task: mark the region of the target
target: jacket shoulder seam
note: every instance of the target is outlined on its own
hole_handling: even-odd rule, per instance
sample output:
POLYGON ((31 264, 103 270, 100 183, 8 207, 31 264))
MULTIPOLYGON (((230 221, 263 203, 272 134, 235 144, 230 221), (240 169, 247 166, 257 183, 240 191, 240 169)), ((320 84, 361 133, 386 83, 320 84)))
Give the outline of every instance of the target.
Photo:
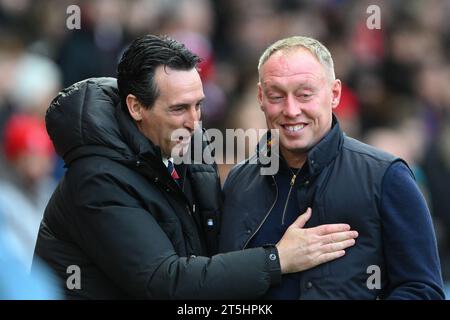
POLYGON ((343 149, 345 149, 353 153, 356 153, 370 158, 377 161, 385 163, 390 163, 399 158, 395 156, 393 155, 389 155, 393 158, 391 159, 384 159, 380 157, 378 157, 367 152, 356 150, 348 146, 344 145, 343 144, 343 149))

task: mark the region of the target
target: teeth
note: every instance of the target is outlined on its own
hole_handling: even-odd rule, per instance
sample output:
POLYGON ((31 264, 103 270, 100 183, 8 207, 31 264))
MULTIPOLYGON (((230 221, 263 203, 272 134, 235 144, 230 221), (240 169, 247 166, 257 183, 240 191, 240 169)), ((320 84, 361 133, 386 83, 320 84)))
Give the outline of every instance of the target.
POLYGON ((285 128, 290 131, 293 132, 299 131, 300 130, 304 128, 304 124, 300 124, 302 125, 288 126, 286 124, 285 128))

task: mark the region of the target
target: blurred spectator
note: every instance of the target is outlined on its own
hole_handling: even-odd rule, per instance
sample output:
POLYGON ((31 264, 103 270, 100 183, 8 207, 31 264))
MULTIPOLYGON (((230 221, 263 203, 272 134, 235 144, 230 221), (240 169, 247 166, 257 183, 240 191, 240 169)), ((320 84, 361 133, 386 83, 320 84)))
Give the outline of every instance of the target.
POLYGON ((4 216, 4 240, 15 252, 26 268, 30 268, 38 231, 45 207, 55 187, 55 183, 51 177, 54 154, 51 142, 47 134, 43 120, 29 115, 14 115, 7 121, 4 132, 3 143, 4 154, 6 158, 0 182, 0 209, 4 216))
POLYGON ((43 264, 37 267, 38 271, 30 275, 28 269, 8 244, 9 243, 8 234, 8 230, 5 230, 4 217, 3 213, 0 209, 0 263, 2 267, 0 269, 0 300, 32 300, 59 299, 56 289, 55 283, 50 273, 43 264))
POLYGON ((447 124, 442 129, 433 142, 428 150, 423 163, 425 172, 427 176, 429 189, 431 196, 431 205, 433 214, 438 225, 436 229, 439 234, 438 242, 440 251, 443 276, 450 283, 450 201, 449 192, 450 170, 450 122, 447 117, 447 124))
POLYGON ((10 101, 16 111, 25 113, 34 114, 39 117, 43 117, 48 106, 51 100, 61 88, 61 75, 58 66, 51 60, 42 56, 29 53, 24 53, 19 58, 15 67, 15 76, 11 79, 12 85, 10 96, 10 101))

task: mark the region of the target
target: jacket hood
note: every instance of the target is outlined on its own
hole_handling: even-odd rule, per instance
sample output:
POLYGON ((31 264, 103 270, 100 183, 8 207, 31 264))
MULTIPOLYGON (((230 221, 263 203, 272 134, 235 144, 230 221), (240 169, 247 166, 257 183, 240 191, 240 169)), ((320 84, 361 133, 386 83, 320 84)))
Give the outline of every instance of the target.
POLYGON ((56 151, 64 160, 66 165, 78 158, 89 155, 106 156, 114 160, 123 162, 134 161, 140 156, 150 156, 160 159, 160 150, 140 133, 129 115, 122 110, 117 87, 117 80, 113 78, 92 78, 76 83, 60 92, 51 103, 46 114, 46 125, 48 133, 54 145, 56 151))

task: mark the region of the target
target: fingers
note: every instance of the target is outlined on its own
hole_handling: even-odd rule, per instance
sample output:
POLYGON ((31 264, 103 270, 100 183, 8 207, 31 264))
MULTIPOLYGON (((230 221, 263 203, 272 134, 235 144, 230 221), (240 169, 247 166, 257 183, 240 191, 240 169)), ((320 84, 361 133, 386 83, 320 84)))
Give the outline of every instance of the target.
POLYGON ((355 239, 351 238, 343 241, 325 244, 326 245, 321 246, 320 251, 325 253, 320 254, 316 259, 315 264, 317 265, 334 260, 341 257, 345 255, 345 250, 343 249, 346 249, 352 246, 356 243, 355 239))
POLYGON ((303 228, 307 221, 310 219, 312 212, 311 208, 308 207, 305 213, 304 213, 297 218, 291 225, 292 226, 294 226, 298 228, 303 228))
POLYGON ((309 229, 318 235, 320 235, 320 236, 329 234, 334 233, 348 231, 350 230, 350 226, 347 224, 324 224, 326 225, 322 225, 309 229))
POLYGON ((317 258, 316 265, 317 265, 331 261, 341 257, 345 255, 345 251, 343 250, 339 250, 341 251, 338 251, 327 253, 321 255, 317 258))
POLYGON ((321 237, 322 239, 321 238, 322 243, 326 244, 331 243, 335 243, 350 239, 353 239, 358 237, 358 232, 356 231, 346 231, 344 232, 339 232, 326 235, 321 237))
POLYGON ((335 243, 332 243, 322 246, 320 250, 326 253, 321 254, 316 258, 315 265, 319 265, 323 263, 331 261, 341 257, 345 255, 345 249, 354 245, 356 240, 352 239, 347 240, 335 243))
POLYGON ((350 239, 339 242, 326 244, 321 247, 321 250, 326 253, 330 253, 343 250, 354 245, 355 243, 355 239, 350 239))

